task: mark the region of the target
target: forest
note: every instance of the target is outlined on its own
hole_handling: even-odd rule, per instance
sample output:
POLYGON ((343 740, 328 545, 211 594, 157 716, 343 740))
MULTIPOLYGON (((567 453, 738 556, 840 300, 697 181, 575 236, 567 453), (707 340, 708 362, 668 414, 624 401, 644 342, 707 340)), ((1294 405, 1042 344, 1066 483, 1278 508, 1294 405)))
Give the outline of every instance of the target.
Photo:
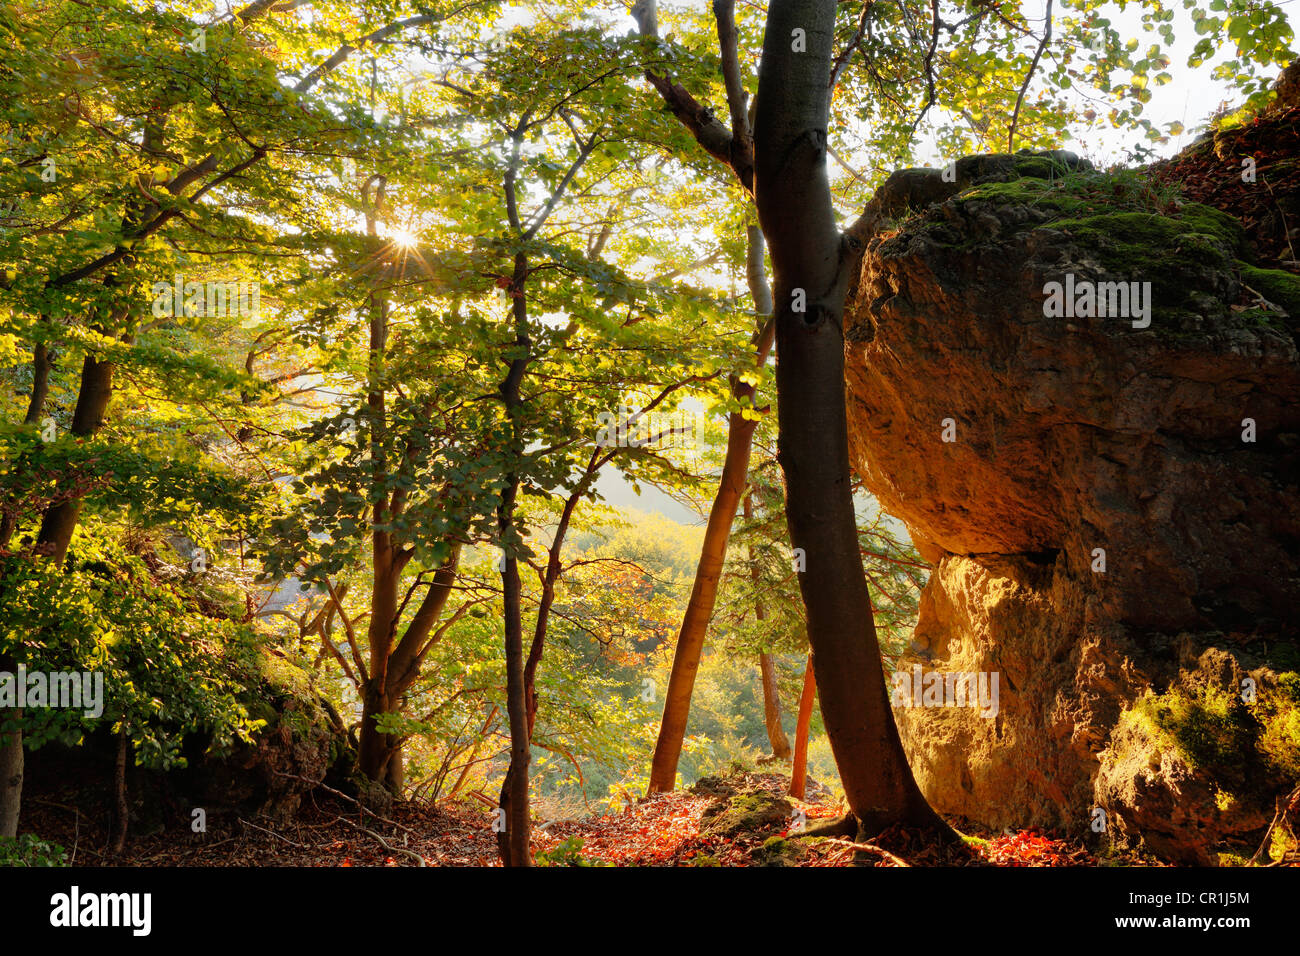
POLYGON ((1243 870, 1300 867, 1300 65, 1286 0, 350 0, 0 0, 0 867, 1219 867, 1243 870))

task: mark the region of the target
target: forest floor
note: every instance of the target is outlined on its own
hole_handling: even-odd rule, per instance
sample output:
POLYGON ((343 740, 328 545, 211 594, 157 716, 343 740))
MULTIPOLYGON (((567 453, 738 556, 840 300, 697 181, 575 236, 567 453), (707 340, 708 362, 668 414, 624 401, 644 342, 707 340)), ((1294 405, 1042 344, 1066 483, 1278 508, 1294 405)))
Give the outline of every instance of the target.
MULTIPOLYGON (((550 865, 682 866, 849 866, 857 859, 875 866, 1096 866, 1102 864, 1084 845, 1034 830, 995 834, 952 820, 969 839, 951 847, 920 833, 895 829, 864 845, 840 838, 791 839, 791 828, 836 818, 840 807, 826 802, 788 801, 783 792, 789 778, 775 774, 742 774, 702 781, 695 788, 628 803, 619 810, 584 819, 537 824, 533 846, 550 865)), ((25 807, 24 825, 68 849, 73 865, 178 866, 417 866, 419 858, 428 866, 499 866, 491 816, 482 809, 400 802, 380 820, 331 794, 309 795, 296 819, 280 825, 260 818, 212 817, 205 834, 168 830, 132 838, 120 859, 110 856, 102 823, 67 806, 39 800, 25 807)), ((1107 858, 1105 864, 1150 865, 1149 859, 1107 858)))

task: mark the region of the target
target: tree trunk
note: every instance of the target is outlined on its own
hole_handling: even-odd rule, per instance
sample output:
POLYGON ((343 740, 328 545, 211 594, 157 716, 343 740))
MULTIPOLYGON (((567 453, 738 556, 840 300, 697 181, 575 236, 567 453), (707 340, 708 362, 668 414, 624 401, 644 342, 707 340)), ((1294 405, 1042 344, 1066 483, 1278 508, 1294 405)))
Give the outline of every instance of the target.
MULTIPOLYGON (((92 437, 101 429, 111 397, 114 368, 113 362, 97 360, 93 355, 87 355, 84 360, 78 397, 70 430, 71 435, 82 437, 92 437)), ((45 512, 37 541, 37 551, 49 555, 58 565, 63 563, 77 523, 83 501, 78 497, 52 506, 45 512)))
MULTIPOLYGON (((773 757, 786 761, 791 755, 790 745, 782 725, 780 701, 772 655, 763 651, 759 656, 761 680, 763 695, 765 725, 773 757)), ((751 546, 749 552, 751 581, 757 586, 761 576, 751 546)), ((766 618, 762 598, 756 593, 754 601, 756 621, 763 622, 766 618)), ((744 518, 751 521, 753 513, 752 494, 746 494, 744 501, 744 518)))
POLYGON ((785 475, 787 517, 792 543, 806 558, 799 579, 805 606, 823 718, 849 804, 862 835, 871 835, 892 824, 919 824, 947 830, 920 793, 907 762, 892 715, 859 547, 850 481, 845 404, 843 314, 849 280, 860 261, 859 240, 839 233, 826 171, 829 86, 836 0, 771 0, 765 36, 755 119, 755 192, 760 221, 771 251, 775 284, 779 424, 778 457, 785 475))
MULTIPOLYGON (((30 426, 39 424, 44 413, 44 407, 49 393, 49 377, 53 360, 45 343, 39 343, 33 349, 33 383, 28 406, 23 423, 30 426)), ((17 502, 11 502, 11 506, 0 519, 0 550, 6 550, 17 527, 18 517, 17 502)))
POLYGON ((763 692, 765 723, 773 756, 783 761, 791 758, 791 747, 782 725, 782 718, 778 690, 776 685, 775 670, 771 655, 763 652, 759 657, 763 692))
MULTIPOLYGON (((502 575, 504 596, 507 705, 511 739, 510 764, 502 785, 500 806, 503 811, 506 830, 498 836, 504 866, 531 866, 528 774, 530 761, 530 745, 527 698, 524 677, 521 590, 517 559, 509 554, 505 559, 502 575)), ((518 481, 512 476, 501 505, 502 525, 509 527, 518 481)))
MULTIPOLYGON (((710 512, 691 596, 678 636, 660 728, 652 762, 648 793, 670 792, 675 788, 678 764, 685 736, 694 682, 699 668, 708 625, 712 616, 729 538, 737 509, 747 483, 748 465, 755 421, 732 413, 728 421, 727 445, 719 486, 710 512)), ((756 366, 765 365, 771 345, 771 326, 762 318, 771 312, 771 298, 764 275, 764 251, 762 235, 757 226, 748 228, 747 274, 761 329, 755 334, 756 366)), ((754 386, 733 379, 732 392, 739 399, 754 397, 754 386)))
POLYGON ((399 741, 390 747, 387 760, 387 766, 385 783, 387 787, 396 797, 401 798, 405 788, 405 766, 402 743, 399 741))
POLYGON ((677 640, 659 733, 653 758, 649 786, 649 793, 669 792, 675 789, 678 763, 685 736, 694 683, 700 665, 707 628, 712 615, 732 524, 745 487, 754 423, 734 413, 729 416, 727 447, 719 487, 709 515, 691 596, 677 640))
POLYGON ((809 654, 806 666, 803 686, 799 701, 792 772, 789 795, 801 800, 806 798, 807 751, 811 719, 816 690, 813 657, 809 654))
MULTIPOLYGON (((388 665, 396 624, 398 601, 398 580, 402 567, 391 532, 384 530, 389 520, 390 493, 383 487, 388 475, 387 448, 386 391, 384 377, 388 323, 388 303, 382 294, 372 290, 367 298, 368 330, 366 424, 369 435, 369 457, 372 510, 371 555, 372 584, 367 639, 369 654, 368 678, 363 689, 363 712, 358 744, 358 769, 370 780, 387 781, 391 741, 377 729, 376 717, 389 711, 388 665)), ((367 236, 378 242, 378 222, 385 202, 386 178, 374 174, 363 182, 360 198, 365 211, 367 236)))
POLYGON ((124 725, 119 732, 114 779, 115 807, 115 834, 112 850, 113 855, 119 855, 124 851, 129 821, 129 811, 126 787, 126 773, 129 750, 129 738, 124 725))
MULTIPOLYGON (((514 540, 514 510, 520 477, 512 471, 508 476, 498 509, 498 529, 504 557, 502 572, 507 690, 507 708, 511 737, 510 764, 503 782, 500 801, 507 829, 499 834, 498 845, 505 866, 531 866, 529 788, 530 736, 526 682, 524 676, 521 586, 514 540)), ((501 386, 501 396, 512 427, 511 450, 516 463, 524 450, 518 416, 521 403, 521 384, 529 359, 530 341, 527 325, 527 307, 523 289, 528 275, 527 256, 521 251, 516 254, 511 287, 517 346, 521 355, 512 360, 508 373, 501 386)))
POLYGON ((528 732, 530 741, 534 730, 538 704, 536 689, 536 672, 543 655, 551 611, 554 605, 557 584, 562 572, 562 549, 576 507, 598 474, 600 467, 612 457, 612 452, 602 457, 599 449, 592 454, 582 478, 566 500, 559 519, 548 553, 547 565, 542 577, 542 592, 538 605, 532 642, 524 668, 524 677, 528 732))
MULTIPOLYGON (((373 547, 373 570, 370 619, 368 628, 369 672, 363 694, 363 712, 358 744, 358 769, 370 780, 383 780, 393 740, 377 728, 376 717, 391 710, 391 701, 388 691, 388 666, 394 630, 396 625, 398 578, 401 569, 396 564, 390 533, 375 530, 372 535, 373 547)), ((381 506, 376 505, 376 523, 383 520, 381 506)))
POLYGON ((46 343, 38 343, 33 350, 33 383, 27 411, 23 423, 29 425, 40 423, 49 390, 49 377, 53 360, 46 343))
MULTIPOLYGON (((16 837, 20 813, 24 766, 24 752, 21 726, 22 714, 21 708, 0 710, 0 722, 7 719, 18 721, 17 729, 7 735, 0 735, 0 837, 16 837)), ((17 675, 17 662, 15 657, 3 654, 0 658, 0 672, 17 675)))

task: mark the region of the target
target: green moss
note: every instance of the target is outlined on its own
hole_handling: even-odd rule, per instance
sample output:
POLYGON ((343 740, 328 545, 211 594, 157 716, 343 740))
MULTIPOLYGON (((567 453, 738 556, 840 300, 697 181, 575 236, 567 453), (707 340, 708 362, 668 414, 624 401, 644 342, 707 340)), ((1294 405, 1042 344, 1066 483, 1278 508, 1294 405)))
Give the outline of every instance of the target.
POLYGON ((1029 205, 1061 215, 1073 215, 1088 208, 1088 201, 1080 195, 1068 189, 1065 180, 1050 184, 1040 179, 1027 177, 1007 182, 987 183, 976 187, 960 195, 956 200, 959 204, 974 201, 989 201, 1001 204, 1011 203, 1029 205))
POLYGON ((763 866, 788 866, 796 864, 810 855, 810 843, 820 842, 815 839, 811 840, 790 840, 777 836, 766 839, 755 855, 756 861, 763 866))
POLYGON ((1278 863, 1295 850, 1300 847, 1300 842, 1285 827, 1279 826, 1272 831, 1268 853, 1270 860, 1278 863))
POLYGON ((955 196, 944 212, 933 206, 899 225, 901 232, 919 236, 956 254, 977 252, 989 244, 990 231, 980 206, 1019 206, 1037 212, 996 214, 999 224, 992 233, 1056 230, 1068 236, 1100 269, 1085 277, 1099 281, 1150 282, 1152 323, 1148 331, 1173 343, 1198 340, 1228 328, 1288 331, 1295 325, 1279 312, 1263 307, 1234 311, 1228 307, 1236 291, 1234 275, 1292 318, 1300 316, 1300 277, 1278 270, 1260 269, 1243 262, 1248 249, 1244 228, 1234 216, 1202 204, 1179 201, 1177 185, 1164 185, 1137 169, 1114 172, 1065 171, 1060 163, 1047 156, 1017 156, 1013 165, 1020 178, 976 185, 955 196), (977 204, 962 216, 952 215, 970 204, 977 204))
POLYGON ((1163 695, 1149 695, 1139 699, 1120 721, 1138 722, 1154 738, 1178 751, 1191 768, 1213 771, 1228 769, 1238 765, 1253 748, 1255 732, 1252 719, 1239 698, 1222 689, 1211 687, 1201 687, 1192 692, 1173 690, 1163 695))
POLYGON ((1177 203, 1177 188, 1162 185, 1132 170, 1105 173, 1094 171, 1063 172, 1059 164, 1046 157, 1024 157, 1015 165, 1022 178, 1006 182, 983 184, 965 192, 957 200, 987 200, 1028 204, 1065 215, 1093 212, 1143 212, 1194 220, 1202 230, 1216 233, 1236 225, 1232 219, 1207 207, 1177 203))
POLYGON ((1050 228, 1068 232, 1075 238, 1095 248, 1103 264, 1109 271, 1124 274, 1139 269, 1144 273, 1155 272, 1159 263, 1166 259, 1190 256, 1199 261, 1205 261, 1204 256, 1216 264, 1226 265, 1227 257, 1216 236, 1188 232, 1188 223, 1153 213, 1123 211, 1095 214, 1085 217, 1056 220, 1048 224, 1050 228))
POLYGON ((1279 675, 1277 687, 1270 693, 1261 696, 1259 711, 1263 729, 1259 739, 1259 749, 1269 764, 1292 779, 1300 778, 1300 674, 1290 672, 1279 675))
POLYGON ((1048 180, 1059 180, 1069 175, 1070 169, 1066 164, 1049 156, 1021 156, 1017 155, 1014 160, 1014 168, 1017 174, 1022 177, 1031 177, 1048 180))
POLYGON ((734 794, 723 804, 706 812, 701 821, 701 830, 713 836, 730 837, 742 833, 779 829, 783 829, 788 826, 792 808, 788 801, 762 792, 734 794))
POLYGON ((1272 303, 1283 308, 1291 318, 1300 318, 1300 276, 1281 270, 1260 268, 1238 261, 1236 264, 1242 283, 1272 303))
MULTIPOLYGON (((259 647, 245 666, 248 682, 238 698, 251 717, 265 722, 266 729, 287 728, 296 739, 308 739, 322 733, 334 736, 333 723, 320 697, 312 686, 311 677, 304 669, 264 647, 259 647)), ((346 741, 342 739, 331 742, 331 761, 342 755, 346 741)))
POLYGON ((1245 325, 1286 331, 1287 326, 1280 313, 1261 308, 1252 308, 1238 313, 1238 320, 1245 325))
MULTIPOLYGON (((1300 674, 1290 672, 1279 675, 1275 687, 1260 691, 1256 703, 1248 708, 1236 693, 1213 687, 1201 687, 1191 692, 1181 689, 1141 698, 1121 717, 1121 726, 1138 726, 1162 747, 1177 751, 1191 768, 1219 774, 1239 776, 1247 763, 1262 767, 1265 776, 1292 780, 1300 778, 1300 674)), ((1224 812, 1243 798, 1234 793, 1219 790, 1215 804, 1224 812)))
POLYGON ((281 696, 292 697, 305 702, 313 701, 315 697, 309 674, 286 659, 263 649, 258 664, 260 675, 269 686, 281 696))
POLYGON ((1245 241, 1245 231, 1239 221, 1227 213, 1199 203, 1185 203, 1180 205, 1175 218, 1193 233, 1216 237, 1235 250, 1243 250, 1245 241))
POLYGON ((1286 672, 1295 671, 1300 671, 1300 647, 1294 644, 1278 641, 1270 647, 1265 655, 1266 661, 1269 667, 1282 675, 1282 679, 1290 677, 1286 672))

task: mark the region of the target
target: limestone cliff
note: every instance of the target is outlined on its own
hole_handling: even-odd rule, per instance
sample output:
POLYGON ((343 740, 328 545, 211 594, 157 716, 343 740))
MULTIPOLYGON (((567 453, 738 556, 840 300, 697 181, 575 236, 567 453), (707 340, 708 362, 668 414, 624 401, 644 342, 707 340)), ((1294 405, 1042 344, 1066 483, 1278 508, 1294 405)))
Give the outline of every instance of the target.
MULTIPOLYGON (((902 519, 933 568, 905 669, 998 672, 1000 696, 996 717, 958 706, 894 709, 921 787, 939 811, 996 826, 1049 825, 1087 833, 1104 809, 1108 836, 1143 843, 1161 857, 1206 864, 1258 842, 1274 813, 1274 799, 1300 781, 1300 659, 1295 638, 1300 586, 1300 281, 1255 251, 1236 216, 1181 199, 1173 186, 1143 171, 1105 175, 1058 154, 968 157, 948 184, 937 170, 899 173, 872 201, 877 217, 846 320, 850 436, 855 467, 886 510, 902 519), (1090 306, 1078 290, 1097 290, 1090 306)), ((1227 144, 1222 168, 1231 176, 1242 166, 1227 144)), ((1294 129, 1294 108, 1269 121, 1294 129)))

